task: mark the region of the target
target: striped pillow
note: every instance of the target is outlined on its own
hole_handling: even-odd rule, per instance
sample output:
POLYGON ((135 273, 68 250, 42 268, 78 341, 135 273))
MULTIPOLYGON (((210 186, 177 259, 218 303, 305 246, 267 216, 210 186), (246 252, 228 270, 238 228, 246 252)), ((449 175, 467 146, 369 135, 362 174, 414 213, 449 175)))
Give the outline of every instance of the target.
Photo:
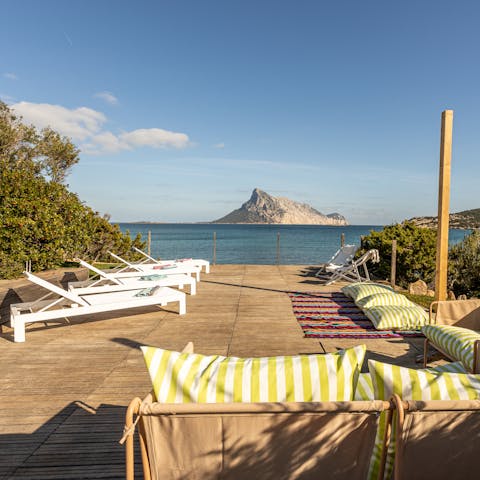
MULTIPOLYGON (((376 399, 374 392, 373 383, 370 373, 360 373, 354 395, 354 400, 363 401, 368 401, 376 399)), ((434 373, 448 372, 455 373, 467 373, 462 363, 463 362, 451 362, 438 366, 417 371, 426 371, 434 373)))
POLYGON ((217 355, 209 356, 176 352, 148 346, 141 347, 150 376, 157 401, 167 403, 285 402, 320 401, 352 401, 358 376, 366 351, 365 344, 333 354, 324 354, 247 358, 225 357, 217 355))
POLYGON ((458 360, 462 361, 465 366, 468 370, 473 371, 473 366, 474 357, 473 348, 475 341, 480 341, 480 333, 465 328, 448 325, 426 325, 422 330, 423 334, 434 344, 450 356, 458 360))
POLYGON ((370 319, 377 330, 388 330, 392 329, 403 330, 420 330, 428 321, 428 315, 420 306, 406 306, 393 305, 389 306, 377 306, 363 309, 366 316, 370 319))
MULTIPOLYGON (((447 400, 480 399, 480 375, 475 375, 462 373, 440 372, 434 372, 430 370, 416 370, 369 360, 368 365, 372 380, 375 399, 387 400, 394 394, 398 394, 402 400, 447 400)), ((386 425, 386 417, 382 411, 383 418, 380 419, 373 453, 368 478, 372 479, 378 477, 378 469, 380 462, 382 441, 386 425)), ((392 471, 395 451, 395 427, 392 433, 392 439, 388 451, 385 478, 389 478, 392 471)))
POLYGON ((362 309, 366 308, 370 308, 376 306, 388 306, 392 305, 401 306, 416 306, 416 304, 411 301, 406 297, 404 295, 392 292, 386 293, 376 293, 359 299, 355 302, 358 307, 362 309))
POLYGON ((356 302, 360 299, 367 296, 377 293, 384 293, 395 292, 390 286, 376 283, 368 282, 358 282, 346 286, 342 288, 342 292, 346 295, 350 297, 356 302))

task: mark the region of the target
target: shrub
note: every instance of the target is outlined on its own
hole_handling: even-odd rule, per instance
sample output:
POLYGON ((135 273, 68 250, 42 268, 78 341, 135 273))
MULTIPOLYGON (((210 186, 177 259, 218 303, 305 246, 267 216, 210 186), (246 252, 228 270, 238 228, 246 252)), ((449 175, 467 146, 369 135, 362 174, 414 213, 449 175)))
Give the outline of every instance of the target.
POLYGON ((449 288, 454 291, 455 295, 465 294, 470 297, 480 295, 480 231, 474 230, 471 234, 465 237, 463 241, 451 247, 449 254, 449 263, 448 280, 449 288))
POLYGON ((128 234, 122 234, 118 226, 110 224, 108 216, 102 216, 87 206, 73 193, 69 191, 63 183, 72 166, 78 162, 78 150, 69 139, 48 128, 38 132, 34 127, 24 125, 19 118, 12 113, 7 105, 0 101, 0 278, 13 278, 21 273, 27 260, 31 261, 33 270, 38 271, 59 266, 64 262, 78 257, 88 260, 109 260, 106 250, 113 250, 129 258, 136 258, 130 251, 132 246, 145 247, 139 234, 133 241, 128 234))
POLYGON ((405 287, 410 283, 420 279, 428 283, 434 279, 435 271, 436 237, 436 231, 415 226, 412 222, 407 221, 400 224, 396 224, 384 227, 382 231, 371 231, 369 235, 363 238, 361 254, 370 249, 378 249, 380 256, 380 263, 367 266, 373 275, 382 279, 390 279, 391 263, 392 240, 397 239, 396 284, 405 287))

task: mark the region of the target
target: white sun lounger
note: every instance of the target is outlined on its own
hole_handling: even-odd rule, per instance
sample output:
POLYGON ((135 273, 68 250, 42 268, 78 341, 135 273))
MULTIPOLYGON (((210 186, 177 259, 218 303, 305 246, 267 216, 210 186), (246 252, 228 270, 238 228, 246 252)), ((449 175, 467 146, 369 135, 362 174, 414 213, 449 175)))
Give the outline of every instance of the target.
POLYGON ((320 277, 331 274, 338 270, 351 264, 354 257, 359 247, 355 245, 345 245, 339 249, 333 256, 316 274, 317 277, 320 277))
POLYGON ((369 250, 362 256, 348 264, 335 270, 329 280, 325 285, 329 285, 338 280, 342 280, 350 282, 358 282, 371 281, 367 267, 367 262, 378 263, 380 259, 378 250, 374 249, 369 250), (360 269, 360 268, 361 266, 363 269, 363 276, 360 269))
POLYGON ((135 251, 145 257, 141 262, 135 263, 138 265, 142 265, 157 264, 161 265, 163 264, 180 263, 184 265, 192 265, 196 266, 203 267, 207 275, 210 271, 210 262, 206 260, 200 259, 196 259, 188 258, 172 260, 158 260, 152 257, 145 252, 135 247, 132 247, 135 251))
MULTIPOLYGON (((147 263, 137 264, 129 262, 121 257, 109 251, 108 252, 111 256, 118 261, 126 265, 115 272, 120 273, 133 270, 137 272, 146 272, 150 274, 157 273, 168 275, 182 273, 191 275, 194 274, 197 281, 200 281, 200 276, 201 266, 187 265, 181 263, 161 264, 153 264, 147 263)), ((115 273, 113 270, 108 273, 115 273)))
POLYGON ((184 274, 170 274, 137 272, 107 273, 82 260, 77 260, 82 266, 97 274, 98 278, 80 282, 69 282, 68 286, 68 290, 78 294, 102 293, 107 292, 149 288, 157 286, 168 287, 176 287, 183 289, 185 285, 190 285, 190 295, 196 295, 196 279, 190 275, 184 274))
POLYGON ((179 315, 186 314, 186 294, 167 287, 154 287, 150 289, 144 289, 84 295, 78 295, 61 288, 28 272, 23 272, 30 281, 48 290, 48 294, 34 302, 14 304, 10 305, 10 323, 14 331, 14 342, 25 342, 25 323, 44 322, 49 320, 118 310, 156 305, 164 306, 172 302, 179 302, 179 315), (52 294, 57 294, 59 298, 47 300, 52 294), (137 296, 140 292, 143 296, 137 296))

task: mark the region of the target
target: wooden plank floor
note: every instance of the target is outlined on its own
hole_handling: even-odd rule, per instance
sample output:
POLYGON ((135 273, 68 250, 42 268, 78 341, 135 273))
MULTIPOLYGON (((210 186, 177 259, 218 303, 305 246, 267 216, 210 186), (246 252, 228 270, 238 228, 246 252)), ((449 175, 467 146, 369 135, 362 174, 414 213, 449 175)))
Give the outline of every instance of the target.
MULTIPOLYGON (((151 307, 135 310, 77 318, 69 326, 64 323, 35 324, 27 328, 26 344, 12 343, 12 330, 4 327, 0 339, 0 479, 78 479, 123 478, 124 467, 123 448, 117 443, 122 433, 125 408, 133 397, 146 395, 150 389, 148 376, 138 345, 148 344, 179 350, 189 341, 193 341, 198 353, 246 356, 327 352, 359 343, 359 340, 318 340, 304 338, 292 312, 291 303, 285 292, 290 290, 311 291, 337 291, 339 286, 321 286, 306 267, 287 266, 221 265, 213 267, 210 275, 203 275, 196 296, 187 298, 187 314, 179 317, 174 309, 151 307)), ((369 356, 407 366, 415 366, 415 356, 421 352, 421 340, 366 340, 369 356)))

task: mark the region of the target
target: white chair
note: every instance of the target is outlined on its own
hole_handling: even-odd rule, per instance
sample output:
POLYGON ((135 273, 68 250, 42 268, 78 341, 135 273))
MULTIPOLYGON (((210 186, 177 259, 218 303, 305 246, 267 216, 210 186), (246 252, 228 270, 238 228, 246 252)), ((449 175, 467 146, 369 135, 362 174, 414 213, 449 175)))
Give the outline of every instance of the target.
POLYGON ((380 259, 378 250, 374 249, 368 251, 363 255, 349 264, 338 268, 334 271, 326 285, 329 285, 338 280, 344 280, 350 282, 357 282, 370 281, 370 278, 367 266, 367 262, 378 263, 380 259), (361 274, 360 267, 363 267, 363 275, 361 274))
POLYGON ((32 282, 48 290, 48 294, 33 302, 14 304, 10 305, 10 324, 14 331, 14 342, 25 342, 25 324, 36 322, 45 322, 49 320, 118 310, 130 308, 136 308, 154 305, 164 306, 172 302, 179 302, 179 315, 186 314, 186 294, 167 287, 154 287, 150 289, 142 289, 84 295, 78 295, 63 289, 28 272, 24 272, 27 278, 32 282), (58 298, 47 300, 52 294, 56 294, 58 298))
POLYGON ((205 273, 209 274, 210 270, 210 262, 206 260, 200 259, 193 259, 189 258, 172 260, 158 260, 152 257, 143 251, 135 247, 132 247, 134 251, 144 256, 144 260, 136 264, 140 264, 146 265, 153 264, 159 264, 157 265, 176 263, 180 263, 184 265, 192 265, 202 267, 205 269, 205 273))
POLYGON ((331 274, 341 268, 350 265, 359 247, 355 245, 343 245, 333 256, 316 274, 317 277, 321 277, 327 274, 331 274))
POLYGON ((159 286, 166 287, 176 287, 183 289, 185 285, 190 285, 190 295, 196 295, 196 279, 190 275, 178 273, 172 274, 154 273, 150 274, 143 272, 137 272, 107 273, 84 261, 77 259, 80 265, 95 273, 98 278, 91 279, 85 282, 69 282, 68 287, 69 291, 79 294, 100 293, 116 291, 121 291, 159 286))
MULTIPOLYGON (((125 266, 117 270, 116 273, 119 273, 133 270, 137 272, 159 273, 167 275, 181 273, 192 275, 193 273, 195 276, 197 281, 200 281, 200 275, 201 267, 193 265, 185 265, 181 263, 160 264, 142 263, 131 263, 110 251, 107 252, 119 262, 123 263, 125 266)), ((115 273, 113 271, 108 273, 115 273)))

